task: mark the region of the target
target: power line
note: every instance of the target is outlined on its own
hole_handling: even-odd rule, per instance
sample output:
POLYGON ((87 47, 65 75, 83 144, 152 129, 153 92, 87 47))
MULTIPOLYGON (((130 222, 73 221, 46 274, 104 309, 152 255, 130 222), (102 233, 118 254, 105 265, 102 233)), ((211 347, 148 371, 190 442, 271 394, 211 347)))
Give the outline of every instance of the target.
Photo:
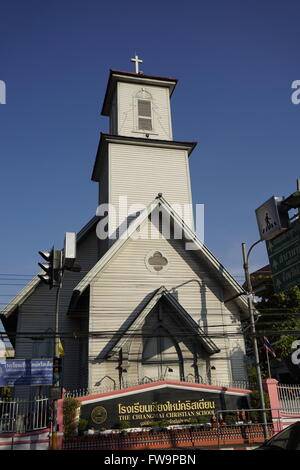
MULTIPOLYGON (((134 332, 126 330, 105 330, 101 331, 84 332, 80 331, 65 332, 61 331, 55 335, 53 331, 48 333, 44 331, 14 332, 0 332, 0 337, 8 338, 9 337, 22 337, 24 338, 41 340, 54 338, 58 336, 61 338, 68 338, 77 339, 90 337, 101 338, 110 338, 117 337, 121 338, 125 337, 146 338, 152 338, 155 333, 155 337, 169 338, 169 334, 156 334, 156 332, 152 330, 145 332, 134 332)), ((243 332, 215 333, 211 334, 207 333, 194 333, 186 332, 186 330, 173 330, 171 334, 185 338, 220 338, 233 337, 237 336, 241 337, 243 332)), ((294 330, 289 329, 285 330, 263 330, 256 333, 256 336, 263 336, 264 334, 277 335, 287 334, 296 335, 300 335, 300 330, 294 330)), ((253 333, 246 333, 245 336, 253 336, 253 333)))

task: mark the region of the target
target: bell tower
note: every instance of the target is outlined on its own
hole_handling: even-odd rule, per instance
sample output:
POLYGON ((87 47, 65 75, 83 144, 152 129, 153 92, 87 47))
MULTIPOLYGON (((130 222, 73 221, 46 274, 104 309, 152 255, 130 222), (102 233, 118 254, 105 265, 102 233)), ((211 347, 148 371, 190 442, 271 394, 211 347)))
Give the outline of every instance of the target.
MULTIPOLYGON (((132 60, 136 65, 136 73, 111 70, 102 109, 102 115, 109 117, 109 134, 101 134, 98 150, 92 176, 93 181, 99 182, 99 205, 111 204, 119 211, 120 202, 127 198, 127 206, 134 205, 148 206, 160 192, 170 204, 182 205, 182 215, 187 224, 194 230, 191 189, 188 158, 196 145, 196 142, 178 142, 173 140, 170 99, 177 83, 177 79, 145 74, 139 70, 140 59, 136 56, 132 60)), ((125 219, 119 221, 119 226, 125 219)))
POLYGON ((102 115, 109 116, 110 122, 110 134, 140 138, 148 138, 164 140, 172 140, 172 128, 170 104, 170 98, 174 90, 177 83, 177 79, 175 79, 146 75, 142 72, 135 73, 115 71, 111 70, 106 93, 102 110, 102 115))

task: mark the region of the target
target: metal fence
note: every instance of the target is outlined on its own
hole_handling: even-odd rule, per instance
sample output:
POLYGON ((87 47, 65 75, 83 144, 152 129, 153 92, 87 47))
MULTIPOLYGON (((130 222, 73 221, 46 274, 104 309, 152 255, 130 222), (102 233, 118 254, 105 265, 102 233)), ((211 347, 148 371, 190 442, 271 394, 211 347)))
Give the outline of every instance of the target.
MULTIPOLYGON (((129 432, 123 431, 119 433, 107 434, 95 434, 91 436, 75 437, 63 440, 63 450, 132 450, 155 449, 180 449, 192 447, 194 449, 215 449, 226 448, 256 447, 265 441, 263 425, 258 423, 248 423, 243 425, 230 425, 213 427, 209 428, 205 426, 199 427, 195 426, 182 429, 174 429, 152 430, 137 432, 129 432)), ((270 438, 274 433, 273 425, 269 423, 268 428, 268 434, 270 438)))
POLYGON ((299 415, 300 413, 300 385, 285 385, 281 384, 277 386, 278 390, 280 405, 283 413, 299 415))
POLYGON ((20 433, 44 429, 48 427, 48 397, 37 397, 30 401, 14 398, 16 399, 0 399, 0 433, 20 433))
POLYGON ((256 448, 265 441, 266 437, 271 437, 276 433, 272 420, 272 414, 280 415, 280 410, 268 409, 235 409, 233 410, 217 410, 214 415, 204 416, 199 417, 199 421, 191 424, 169 425, 164 427, 117 429, 102 431, 93 429, 92 433, 87 432, 82 435, 69 436, 63 440, 63 450, 131 450, 154 449, 182 449, 190 447, 194 449, 224 449, 228 448, 235 449, 256 448), (268 420, 266 425, 262 419, 262 412, 266 413, 268 420))

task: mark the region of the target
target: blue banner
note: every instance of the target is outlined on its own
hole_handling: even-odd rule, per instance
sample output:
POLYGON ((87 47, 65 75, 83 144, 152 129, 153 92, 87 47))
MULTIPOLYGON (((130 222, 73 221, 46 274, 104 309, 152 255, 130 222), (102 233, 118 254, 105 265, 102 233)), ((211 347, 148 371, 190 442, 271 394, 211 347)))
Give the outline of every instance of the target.
POLYGON ((26 386, 53 385, 53 359, 10 359, 0 363, 0 387, 26 386))

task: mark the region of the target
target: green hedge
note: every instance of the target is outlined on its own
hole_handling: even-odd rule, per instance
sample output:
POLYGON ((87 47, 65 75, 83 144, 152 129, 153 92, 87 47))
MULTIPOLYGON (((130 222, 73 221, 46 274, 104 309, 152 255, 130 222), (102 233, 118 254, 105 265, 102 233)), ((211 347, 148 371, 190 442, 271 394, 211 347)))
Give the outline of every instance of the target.
POLYGON ((78 400, 74 398, 65 398, 63 404, 63 414, 64 432, 64 436, 67 438, 73 437, 76 433, 77 429, 76 416, 77 409, 81 407, 81 402, 78 400))

